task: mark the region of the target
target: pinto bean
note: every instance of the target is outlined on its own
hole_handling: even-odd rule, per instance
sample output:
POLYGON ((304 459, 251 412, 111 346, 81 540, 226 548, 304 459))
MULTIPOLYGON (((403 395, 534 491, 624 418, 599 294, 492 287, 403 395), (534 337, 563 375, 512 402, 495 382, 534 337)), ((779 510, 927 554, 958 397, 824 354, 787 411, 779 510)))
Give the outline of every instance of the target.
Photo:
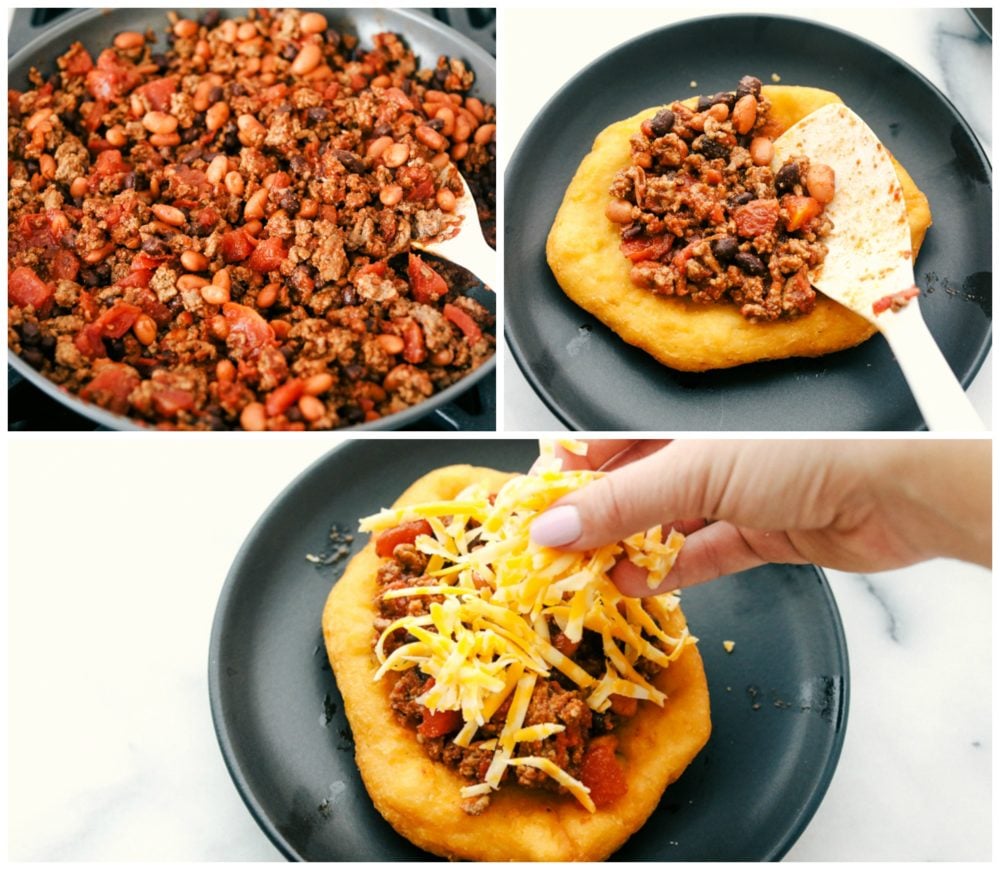
POLYGON ((157 111, 150 111, 145 114, 142 119, 142 125, 148 131, 155 134, 166 134, 173 133, 178 128, 178 119, 168 113, 157 111))
POLYGON ((299 21, 300 31, 304 34, 309 35, 323 33, 327 30, 327 20, 322 14, 315 12, 307 12, 302 15, 299 21))
POLYGON ((406 163, 410 156, 410 151, 409 146, 405 143, 395 143, 385 150, 383 157, 383 161, 386 166, 393 168, 399 167, 406 163))
POLYGON ((213 103, 206 111, 205 119, 206 129, 210 132, 214 132, 222 128, 229 119, 231 112, 229 105, 225 102, 220 102, 213 103))
POLYGON ((773 142, 767 137, 760 136, 752 138, 749 148, 750 157, 754 165, 761 166, 766 166, 770 164, 774 154, 773 142))
POLYGON ((753 95, 748 94, 737 100, 732 112, 732 120, 734 128, 738 134, 742 135, 748 133, 753 127, 757 117, 757 100, 753 95))
POLYGON ((173 206, 160 203, 156 203, 151 208, 153 215, 159 220, 166 224, 176 227, 183 226, 187 220, 186 216, 183 211, 173 206))
POLYGON ((113 41, 114 47, 123 50, 131 50, 140 48, 145 45, 145 37, 142 33, 130 31, 124 31, 117 34, 113 41))
POLYGON ((633 212, 634 206, 628 201, 623 199, 613 198, 608 203, 605 214, 608 219, 614 223, 623 224, 631 223, 633 219, 633 212))
POLYGON ((818 163, 810 163, 806 173, 805 184, 810 195, 819 202, 824 205, 833 200, 835 192, 835 182, 834 171, 829 165, 818 163))
POLYGON ((322 52, 319 46, 314 43, 307 43, 300 50, 289 68, 290 73, 297 76, 303 76, 311 72, 317 68, 322 60, 322 52))

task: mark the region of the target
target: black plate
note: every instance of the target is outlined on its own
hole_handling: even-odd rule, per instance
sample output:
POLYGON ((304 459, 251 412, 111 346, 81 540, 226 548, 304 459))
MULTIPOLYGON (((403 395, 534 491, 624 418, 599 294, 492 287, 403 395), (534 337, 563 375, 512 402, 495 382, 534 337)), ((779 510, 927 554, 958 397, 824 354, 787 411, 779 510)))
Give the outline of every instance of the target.
MULTIPOLYGON (((477 75, 473 93, 486 101, 495 102, 495 60, 482 48, 457 31, 422 13, 410 9, 341 8, 323 11, 331 26, 356 35, 364 46, 371 46, 374 34, 387 31, 400 33, 417 58, 419 66, 432 69, 440 54, 463 58, 477 75)), ((94 57, 109 44, 114 34, 124 30, 145 31, 151 27, 161 48, 169 22, 166 9, 84 9, 66 16, 38 31, 32 39, 8 61, 10 86, 24 88, 29 70, 33 66, 48 74, 55 71, 55 58, 64 53, 72 42, 81 41, 94 57)), ((113 413, 84 400, 49 380, 8 349, 8 365, 47 396, 104 428, 128 430, 147 430, 147 426, 137 419, 113 413)), ((493 376, 496 366, 495 354, 481 366, 420 404, 372 422, 348 427, 352 431, 396 429, 420 422, 426 415, 460 399, 465 392, 493 376)), ((474 287, 467 294, 496 314, 496 295, 481 287, 474 287)), ((224 9, 224 18, 245 15, 246 9, 224 9)), ((453 420, 461 420, 462 410, 453 406, 448 410, 453 420)), ((185 14, 197 18, 204 9, 184 9, 185 14)), ((445 415, 445 425, 451 422, 445 415)))
POLYGON ((773 72, 785 83, 832 89, 874 128, 929 197, 935 221, 917 261, 917 282, 925 291, 920 304, 933 335, 962 383, 968 386, 989 351, 991 331, 991 167, 974 134, 947 99, 916 71, 876 46, 841 31, 800 20, 762 16, 729 16, 699 19, 654 31, 612 50, 577 75, 542 110, 520 142, 505 176, 505 333, 516 360, 543 401, 569 427, 581 430, 902 430, 922 427, 922 418, 884 340, 879 335, 859 347, 816 359, 777 361, 700 374, 674 372, 623 340, 563 295, 545 260, 545 239, 574 171, 603 127, 650 107, 696 94, 733 88, 741 75, 752 73, 768 83, 773 72))
MULTIPOLYGON (((391 503, 405 486, 428 470, 454 462, 468 462, 524 471, 538 453, 534 441, 353 441, 317 461, 281 494, 256 525, 233 564, 219 602, 211 638, 209 681, 213 719, 226 763, 247 806, 272 842, 289 858, 308 860, 393 860, 430 858, 396 834, 374 809, 356 770, 350 733, 323 645, 319 619, 328 591, 345 564, 319 570, 304 557, 324 550, 331 524, 353 530, 358 518, 391 503)), ((684 608, 701 645, 712 697, 713 735, 687 772, 668 791, 650 821, 614 857, 621 859, 778 859, 789 849, 812 817, 832 777, 844 738, 848 701, 848 658, 838 612, 823 574, 812 566, 772 566, 730 577, 684 593, 684 608), (736 640, 735 652, 726 655, 721 644, 726 639, 736 640)))

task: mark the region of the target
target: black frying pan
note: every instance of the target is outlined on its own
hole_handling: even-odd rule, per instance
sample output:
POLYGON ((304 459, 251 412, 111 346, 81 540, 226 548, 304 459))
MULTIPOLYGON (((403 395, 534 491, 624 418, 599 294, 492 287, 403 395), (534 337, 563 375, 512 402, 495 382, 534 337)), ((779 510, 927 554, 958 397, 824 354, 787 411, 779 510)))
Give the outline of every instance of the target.
MULTIPOLYGON (((477 77, 472 93, 488 102, 496 102, 495 60, 482 48, 449 27, 411 9, 322 9, 332 27, 358 35, 363 45, 371 46, 373 34, 390 30, 401 34, 423 67, 432 67, 440 54, 464 58, 477 77)), ((47 75, 56 72, 55 59, 75 41, 80 41, 95 57, 121 31, 144 31, 151 28, 163 45, 168 22, 166 9, 88 9, 65 16, 50 26, 9 59, 8 87, 26 88, 28 71, 34 66, 47 75)), ((63 390, 8 350, 8 364, 33 385, 72 410, 107 428, 138 431, 147 428, 137 421, 105 410, 63 390)), ((494 356, 486 363, 457 382, 418 405, 371 423, 350 427, 354 430, 397 429, 410 424, 452 401, 495 370, 494 356)), ((469 293, 494 314, 496 307, 495 297, 491 292, 474 290, 469 293)), ((224 18, 245 15, 246 9, 221 9, 224 18)), ((185 8, 184 15, 197 18, 205 10, 185 8)))

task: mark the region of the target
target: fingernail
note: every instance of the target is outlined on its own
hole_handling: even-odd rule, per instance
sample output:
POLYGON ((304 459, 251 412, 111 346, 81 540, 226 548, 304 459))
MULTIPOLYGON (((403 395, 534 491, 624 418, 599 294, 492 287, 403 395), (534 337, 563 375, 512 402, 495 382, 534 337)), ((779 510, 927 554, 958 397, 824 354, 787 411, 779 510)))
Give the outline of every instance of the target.
POLYGON ((579 538, 582 532, 581 518, 578 509, 570 504, 549 509, 533 522, 530 528, 530 534, 533 541, 537 544, 543 546, 556 547, 568 545, 579 538))

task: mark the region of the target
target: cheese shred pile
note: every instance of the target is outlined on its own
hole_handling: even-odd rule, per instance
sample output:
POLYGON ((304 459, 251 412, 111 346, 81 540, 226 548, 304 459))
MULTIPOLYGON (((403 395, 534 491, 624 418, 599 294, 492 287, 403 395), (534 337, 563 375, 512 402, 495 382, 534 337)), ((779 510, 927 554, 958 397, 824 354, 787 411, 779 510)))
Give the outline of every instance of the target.
MULTIPOLYGON (((551 444, 543 444, 541 459, 529 475, 513 477, 492 498, 485 485, 472 484, 452 500, 386 510, 361 520, 361 531, 375 533, 422 518, 434 532, 416 537, 415 548, 430 557, 421 586, 386 591, 383 598, 435 596, 425 614, 400 617, 383 630, 375 646, 378 681, 388 672, 417 668, 434 682, 416 700, 430 711, 460 711, 463 724, 453 741, 462 748, 471 746, 478 730, 511 698, 503 729, 495 740, 477 744, 494 752, 483 782, 461 789, 463 798, 471 798, 497 790, 508 767, 533 766, 558 782, 592 813, 595 808, 587 787, 545 757, 517 755, 518 744, 539 741, 565 730, 561 723, 524 724, 535 683, 558 670, 582 691, 590 708, 599 713, 609 709, 614 694, 664 705, 667 697, 639 673, 635 665, 643 658, 665 668, 696 640, 686 630, 673 637, 663 627, 679 600, 672 593, 639 600, 622 596, 607 573, 622 556, 650 572, 650 588, 659 584, 671 569, 684 538, 672 529, 664 542, 660 527, 611 545, 575 554, 535 545, 528 536, 531 522, 557 500, 601 475, 591 471, 563 471, 551 444), (550 633, 555 628, 576 644, 586 628, 601 637, 605 671, 594 678, 554 647, 550 633), (385 639, 401 628, 413 639, 386 655, 385 639)), ((572 454, 587 450, 580 442, 559 442, 572 454)))

